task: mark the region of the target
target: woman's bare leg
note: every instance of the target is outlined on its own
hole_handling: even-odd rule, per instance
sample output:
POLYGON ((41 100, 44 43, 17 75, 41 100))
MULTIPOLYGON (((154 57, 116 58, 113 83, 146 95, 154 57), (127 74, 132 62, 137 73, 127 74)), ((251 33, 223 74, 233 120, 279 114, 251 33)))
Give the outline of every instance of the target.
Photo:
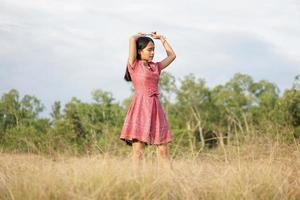
POLYGON ((132 159, 133 163, 134 171, 140 171, 141 168, 143 163, 142 163, 144 159, 144 153, 145 147, 145 143, 137 140, 135 140, 135 142, 134 140, 132 144, 133 150, 132 159))
POLYGON ((157 153, 159 165, 163 167, 164 168, 171 170, 173 169, 171 162, 169 158, 168 148, 167 144, 160 144, 162 145, 157 145, 157 153))

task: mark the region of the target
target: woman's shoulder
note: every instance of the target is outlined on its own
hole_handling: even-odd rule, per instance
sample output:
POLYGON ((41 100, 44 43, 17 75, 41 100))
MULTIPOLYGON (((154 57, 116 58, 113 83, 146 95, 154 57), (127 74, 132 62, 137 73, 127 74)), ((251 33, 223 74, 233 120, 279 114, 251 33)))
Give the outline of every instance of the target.
POLYGON ((140 63, 140 60, 136 59, 132 64, 128 63, 130 62, 128 61, 127 65, 129 69, 134 70, 135 70, 136 66, 140 63))
POLYGON ((151 60, 150 64, 153 65, 154 65, 154 66, 158 71, 160 75, 161 70, 160 65, 161 65, 160 61, 152 62, 151 60))
POLYGON ((159 62, 150 61, 149 64, 150 65, 151 65, 154 66, 152 65, 158 66, 159 64, 159 62))
POLYGON ((151 64, 158 65, 160 64, 160 61, 150 61, 151 64))

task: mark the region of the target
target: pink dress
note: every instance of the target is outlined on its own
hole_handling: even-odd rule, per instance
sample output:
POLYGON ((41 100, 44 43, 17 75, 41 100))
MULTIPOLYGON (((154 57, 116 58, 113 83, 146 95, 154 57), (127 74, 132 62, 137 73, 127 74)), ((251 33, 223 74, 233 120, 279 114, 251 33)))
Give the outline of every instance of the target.
POLYGON ((159 144, 163 144, 171 142, 171 132, 167 120, 166 115, 161 104, 159 100, 159 92, 158 87, 159 79, 161 71, 160 66, 160 62, 149 62, 150 69, 143 64, 141 60, 137 60, 133 65, 134 69, 128 64, 128 68, 132 81, 134 88, 134 94, 133 99, 126 114, 122 130, 121 131, 120 139, 124 141, 131 146, 132 144, 132 140, 138 140, 143 142, 147 145, 159 144))

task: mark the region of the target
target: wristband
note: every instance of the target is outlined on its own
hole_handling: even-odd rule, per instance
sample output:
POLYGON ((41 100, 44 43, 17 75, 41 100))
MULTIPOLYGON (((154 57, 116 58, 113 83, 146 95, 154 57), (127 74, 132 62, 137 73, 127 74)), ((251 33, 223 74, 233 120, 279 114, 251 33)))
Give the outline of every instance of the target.
POLYGON ((166 37, 165 36, 161 36, 162 45, 164 42, 166 42, 166 37))

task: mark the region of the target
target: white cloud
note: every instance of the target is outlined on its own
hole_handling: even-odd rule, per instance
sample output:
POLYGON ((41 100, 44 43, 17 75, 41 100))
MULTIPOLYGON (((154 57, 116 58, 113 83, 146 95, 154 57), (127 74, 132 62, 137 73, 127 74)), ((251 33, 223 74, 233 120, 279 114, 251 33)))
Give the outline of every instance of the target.
MULTIPOLYGON (((123 79, 128 50, 128 37, 139 31, 157 31, 166 35, 171 45, 176 52, 177 58, 167 70, 177 77, 192 73, 205 79, 210 86, 223 83, 231 78, 234 73, 239 72, 247 73, 257 80, 266 79, 276 83, 282 89, 290 87, 294 75, 300 72, 300 26, 300 7, 298 1, 270 0, 263 1, 254 0, 242 1, 234 0, 222 1, 218 0, 208 1, 149 1, 145 2, 136 0, 126 1, 117 0, 109 1, 86 1, 82 0, 68 1, 53 1, 47 0, 33 1, 1 0, 0 5, 0 93, 16 87, 23 94, 33 94, 40 98, 47 106, 49 113, 54 100, 68 101, 73 95, 85 101, 90 100, 92 90, 99 88, 112 92, 115 98, 120 101, 129 95, 130 83, 126 83, 123 79)), ((165 52, 161 45, 157 43, 155 60, 160 60, 165 56, 165 52)))

